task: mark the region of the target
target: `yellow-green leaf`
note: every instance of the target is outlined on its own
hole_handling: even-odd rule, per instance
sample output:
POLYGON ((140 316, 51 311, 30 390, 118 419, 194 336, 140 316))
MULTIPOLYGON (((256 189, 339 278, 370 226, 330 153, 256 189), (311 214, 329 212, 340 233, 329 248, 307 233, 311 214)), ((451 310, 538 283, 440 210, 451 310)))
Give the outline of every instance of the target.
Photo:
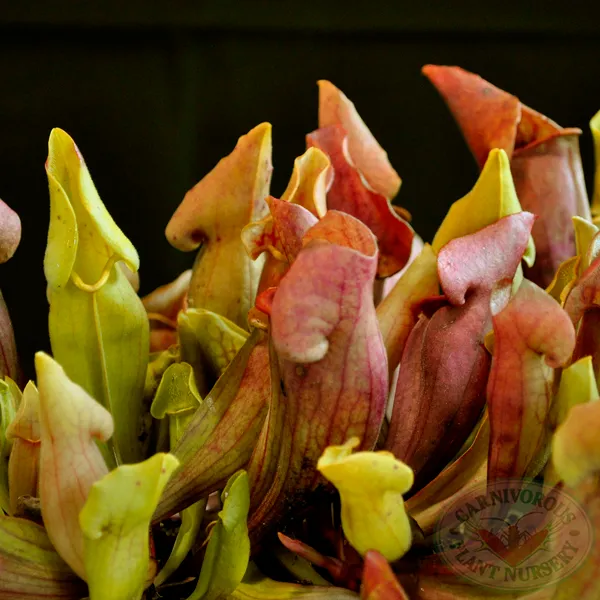
POLYGON ((100 278, 107 262, 117 255, 115 261, 122 260, 135 272, 139 267, 139 258, 135 249, 115 223, 103 204, 94 185, 82 155, 71 137, 61 129, 56 128, 51 131, 49 142, 49 152, 46 168, 50 186, 51 210, 50 226, 44 266, 49 285, 53 288, 60 288, 69 280, 74 270, 85 281, 92 283, 100 278))
POLYGON ((136 600, 141 599, 147 578, 150 561, 149 546, 149 532, 150 520, 165 484, 178 463, 176 458, 169 454, 157 454, 144 462, 132 465, 121 465, 92 486, 86 503, 78 516, 84 538, 85 568, 91 600, 136 600))
POLYGON ((600 428, 600 402, 594 401, 575 405, 569 411, 563 423, 559 425, 552 439, 552 460, 554 469, 558 477, 564 481, 568 487, 574 488, 584 481, 588 475, 600 471, 600 445, 598 441, 598 432, 600 428))
POLYGON ((305 584, 309 583, 320 586, 330 586, 331 584, 317 572, 313 566, 308 560, 289 550, 282 545, 277 545, 273 551, 274 557, 280 565, 290 573, 294 580, 300 581, 305 584))
POLYGON ((550 295, 563 306, 567 296, 576 281, 579 270, 579 265, 581 260, 579 256, 575 256, 563 262, 559 267, 556 272, 553 280, 548 287, 546 291, 550 295))
POLYGON ((154 396, 165 372, 172 364, 179 362, 180 356, 179 347, 173 346, 168 349, 151 355, 147 370, 145 387, 144 388, 144 398, 150 401, 154 396))
POLYGON ((328 446, 319 460, 317 467, 321 474, 334 484, 340 493, 342 512, 342 526, 347 539, 357 551, 364 555, 369 550, 377 550, 389 561, 397 560, 405 554, 410 547, 412 539, 410 525, 402 497, 412 486, 414 475, 410 467, 398 460, 390 452, 351 452, 361 442, 356 438, 351 438, 342 446, 328 446))
POLYGON ((307 209, 315 216, 319 218, 324 216, 327 210, 326 196, 328 181, 332 173, 330 161, 326 154, 316 147, 309 147, 305 153, 295 159, 292 175, 286 189, 282 195, 281 200, 297 204, 307 209))
POLYGON ((203 309, 188 309, 179 313, 178 324, 181 356, 182 360, 192 365, 200 393, 204 396, 224 371, 248 338, 249 333, 228 319, 216 313, 203 309))
MULTIPOLYGON (((570 410, 576 405, 598 400, 599 395, 591 356, 585 356, 562 371, 559 387, 551 407, 550 416, 551 427, 555 428, 564 422, 570 410)), ((560 477, 554 468, 554 463, 551 459, 546 466, 544 474, 544 484, 552 487, 560 481, 560 477)))
POLYGON ((6 432, 7 438, 13 441, 13 445, 9 460, 8 480, 9 484, 11 514, 15 513, 19 497, 24 495, 37 496, 39 469, 40 442, 39 393, 34 383, 30 381, 25 387, 20 404, 15 417, 6 432))
POLYGON ((173 364, 166 369, 156 392, 151 408, 151 413, 154 418, 161 419, 168 415, 169 419, 170 439, 171 446, 174 447, 178 442, 198 407, 202 401, 196 385, 192 368, 187 362, 173 364))
POLYGON ((249 508, 249 492, 248 477, 246 471, 239 471, 231 477, 221 495, 223 507, 218 516, 217 522, 212 528, 197 587, 188 600, 218 600, 227 598, 237 588, 245 573, 248 565, 250 553, 250 543, 248 535, 247 519, 249 508))
POLYGON ((181 466, 168 483, 155 516, 155 522, 184 509, 212 492, 222 488, 231 475, 248 463, 255 445, 266 414, 271 386, 268 350, 263 332, 255 329, 223 375, 217 382, 193 417, 183 436, 173 452, 181 462, 181 466))
POLYGON ((17 409, 16 398, 11 392, 11 388, 6 381, 0 379, 0 509, 6 513, 11 513, 10 503, 8 473, 9 469, 9 458, 12 447, 12 440, 7 437, 7 430, 15 417, 17 409))
POLYGON ((70 378, 82 386, 114 416, 115 422, 114 448, 104 448, 104 455, 110 467, 119 462, 140 460, 144 453, 143 441, 139 439, 142 428, 142 397, 149 352, 149 335, 146 311, 123 271, 117 263, 122 260, 131 270, 138 271, 139 259, 134 247, 117 226, 100 200, 84 161, 73 140, 63 130, 53 129, 49 142, 49 154, 46 166, 50 189, 51 216, 44 266, 49 288, 50 313, 49 318, 50 339, 54 356, 62 365, 70 378))
MULTIPOLYGON (((151 409, 152 416, 158 419, 168 418, 171 449, 175 447, 191 419, 202 401, 197 389, 192 368, 188 363, 177 363, 172 365, 166 370, 156 393, 151 409)), ((154 584, 158 586, 165 582, 169 576, 175 572, 191 549, 200 528, 206 505, 206 500, 201 500, 181 512, 181 524, 169 558, 155 579, 154 584)))
POLYGON ((437 269, 437 258, 430 245, 426 244, 420 253, 407 268, 399 280, 389 293, 377 307, 377 317, 385 345, 388 357, 388 368, 390 376, 398 366, 407 339, 418 318, 414 308, 418 302, 428 297, 437 295, 439 291, 439 283, 437 269))
POLYGON ((576 249, 577 255, 581 257, 580 273, 586 270, 592 261, 590 256, 588 256, 588 250, 592 244, 594 238, 598 232, 598 227, 588 220, 578 216, 573 216, 572 220, 575 233, 576 249))
MULTIPOLYGON (((446 217, 439 228, 432 243, 433 250, 437 254, 442 247, 451 240, 474 233, 508 215, 518 213, 522 210, 516 193, 510 169, 509 161, 505 151, 500 149, 493 149, 489 155, 477 182, 470 192, 451 206, 446 217)), ((527 265, 532 266, 535 260, 535 247, 531 237, 523 258, 527 265)))
POLYGON ((565 419, 570 409, 578 404, 598 400, 599 394, 596 379, 594 373, 591 356, 586 356, 566 368, 562 370, 560 384, 551 409, 551 421, 556 425, 560 425, 565 419))
POLYGON ((359 596, 350 590, 329 586, 304 585, 275 581, 264 576, 254 565, 250 564, 242 582, 231 595, 232 600, 285 600, 289 599, 330 600, 358 600, 359 596))
POLYGON ((105 441, 113 434, 112 416, 81 387, 70 380, 61 366, 46 353, 38 352, 35 358, 39 394, 41 443, 39 488, 42 514, 49 538, 61 556, 80 577, 85 579, 85 569, 83 559, 83 538, 78 519, 79 512, 85 503, 92 485, 109 472, 95 440, 105 441))
POLYGON ((14 380, 8 376, 4 376, 4 382, 8 385, 10 393, 13 398, 13 402, 14 406, 18 408, 20 404, 22 397, 22 393, 19 387, 14 380))
POLYGON ((191 549, 198 535, 206 509, 207 499, 203 499, 183 510, 180 514, 180 525, 175 542, 168 559, 154 580, 154 585, 159 588, 179 567, 191 549))
POLYGON ((42 600, 46 599, 79 600, 86 595, 85 585, 73 572, 54 549, 43 527, 25 519, 0 516, 0 597, 4 600, 42 600))

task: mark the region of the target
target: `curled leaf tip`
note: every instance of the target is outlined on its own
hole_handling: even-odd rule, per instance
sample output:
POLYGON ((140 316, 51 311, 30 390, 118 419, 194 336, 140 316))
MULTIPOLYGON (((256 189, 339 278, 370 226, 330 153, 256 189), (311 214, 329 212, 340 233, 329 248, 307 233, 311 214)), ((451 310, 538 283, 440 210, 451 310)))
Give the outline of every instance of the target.
POLYGON ((286 189, 282 195, 280 200, 300 205, 308 210, 316 217, 323 217, 327 210, 326 194, 331 184, 333 177, 333 172, 328 156, 322 151, 315 147, 309 147, 305 153, 295 159, 292 175, 286 189))
POLYGON ((169 222, 166 229, 166 237, 173 246, 183 251, 191 251, 215 237, 218 213, 215 203, 227 203, 232 209, 227 216, 228 223, 233 222, 244 225, 249 217, 263 217, 265 210, 264 199, 266 195, 264 188, 268 186, 272 169, 271 162, 271 125, 263 122, 246 134, 240 137, 233 152, 218 163, 214 169, 189 191, 169 222))
POLYGON ((139 257, 133 245, 116 224, 100 199, 86 165, 72 138, 62 130, 54 129, 50 137, 47 168, 50 196, 50 222, 44 265, 49 291, 49 331, 53 354, 71 379, 79 384, 109 411, 115 419, 114 452, 104 454, 111 467, 121 459, 125 462, 139 460, 144 454, 149 438, 142 413, 141 399, 148 361, 149 329, 147 316, 141 301, 124 274, 125 268, 136 273, 139 267, 139 257))
POLYGON ((84 540, 86 580, 90 591, 90 600, 128 600, 141 598, 148 576, 150 565, 149 534, 150 520, 166 483, 179 462, 173 455, 159 453, 141 463, 120 466, 92 485, 86 502, 79 514, 79 521, 84 540))
POLYGON ((319 127, 323 128, 332 125, 342 125, 348 133, 348 151, 352 161, 365 178, 371 188, 378 193, 389 199, 395 197, 401 185, 401 179, 391 165, 386 152, 379 144, 358 113, 353 103, 337 87, 327 80, 319 80, 319 127))
POLYGON ((265 199, 268 195, 272 170, 271 157, 271 125, 264 122, 239 139, 233 151, 224 158, 187 193, 167 225, 166 236, 171 245, 183 251, 190 251, 202 246, 194 265, 188 296, 190 307, 206 309, 224 316, 243 328, 247 328, 247 315, 253 305, 265 257, 254 261, 248 255, 241 237, 242 230, 250 223, 260 221, 269 211, 265 199))
POLYGON ((51 287, 60 288, 66 284, 73 272, 88 284, 93 284, 100 279, 110 260, 123 260, 134 273, 139 269, 139 257, 133 245, 118 227, 102 203, 83 158, 73 139, 63 130, 54 128, 49 137, 49 152, 46 167, 49 183, 51 205, 50 224, 44 266, 46 277, 51 287))
POLYGON ((498 148, 511 155, 514 149, 516 131, 521 113, 521 105, 517 98, 489 83, 479 76, 456 66, 425 65, 422 69, 423 74, 428 78, 445 100, 459 125, 480 167, 484 165, 491 149, 498 148))
POLYGON ((163 375, 150 409, 152 416, 157 419, 163 419, 166 415, 175 416, 181 416, 186 413, 193 413, 202 402, 200 395, 197 388, 192 367, 186 363, 174 363, 167 368, 163 375))
POLYGON ((579 215, 590 220, 590 212, 580 155, 578 137, 582 131, 576 128, 563 128, 550 119, 521 103, 519 99, 495 87, 480 77, 456 67, 428 66, 423 70, 446 101, 480 167, 484 165, 489 152, 496 148, 502 149, 508 156, 517 194, 523 208, 540 217, 531 232, 537 248, 537 261, 526 270, 528 278, 545 287, 549 285, 558 266, 575 253, 573 232, 569 224, 572 215, 579 215))

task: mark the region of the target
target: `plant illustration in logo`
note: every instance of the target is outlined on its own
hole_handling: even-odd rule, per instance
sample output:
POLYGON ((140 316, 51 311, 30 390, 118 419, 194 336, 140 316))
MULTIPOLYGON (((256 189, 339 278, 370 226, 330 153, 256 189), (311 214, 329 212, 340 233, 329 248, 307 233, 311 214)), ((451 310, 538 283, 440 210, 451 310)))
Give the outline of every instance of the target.
POLYGON ((535 482, 516 480, 498 480, 491 485, 482 485, 467 492, 450 505, 441 520, 436 533, 441 555, 449 566, 462 576, 484 586, 520 590, 529 590, 553 584, 567 572, 572 572, 580 563, 573 557, 584 556, 589 550, 593 536, 590 522, 582 508, 568 495, 556 488, 551 488, 535 482), (555 566, 560 562, 560 570, 555 566))

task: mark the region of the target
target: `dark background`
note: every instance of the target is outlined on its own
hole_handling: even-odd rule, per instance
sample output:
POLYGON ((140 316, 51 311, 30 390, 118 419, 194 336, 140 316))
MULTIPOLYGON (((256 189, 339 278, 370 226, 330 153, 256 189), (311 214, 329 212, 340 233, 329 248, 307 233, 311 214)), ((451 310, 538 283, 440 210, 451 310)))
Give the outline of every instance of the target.
POLYGON ((233 148, 238 137, 263 120, 273 123, 274 161, 273 195, 282 194, 295 157, 304 151, 304 135, 317 127, 317 78, 330 79, 349 96, 390 157, 404 181, 397 201, 412 212, 416 229, 429 241, 450 204, 471 188, 478 171, 446 107, 419 70, 425 63, 456 64, 476 72, 564 126, 582 127, 581 148, 589 188, 593 164, 589 119, 600 107, 600 20, 592 2, 536 2, 486 3, 481 1, 407 2, 342 2, 337 0, 176 2, 141 1, 48 2, 0 1, 0 196, 20 214, 23 224, 22 243, 13 259, 1 267, 1 286, 10 309, 25 370, 30 375, 33 351, 48 348, 45 288, 42 265, 48 222, 49 206, 44 166, 50 129, 59 125, 73 136, 82 151, 104 203, 141 254, 142 294, 167 281, 192 264, 193 257, 172 249, 163 237, 164 226, 186 191, 233 148))

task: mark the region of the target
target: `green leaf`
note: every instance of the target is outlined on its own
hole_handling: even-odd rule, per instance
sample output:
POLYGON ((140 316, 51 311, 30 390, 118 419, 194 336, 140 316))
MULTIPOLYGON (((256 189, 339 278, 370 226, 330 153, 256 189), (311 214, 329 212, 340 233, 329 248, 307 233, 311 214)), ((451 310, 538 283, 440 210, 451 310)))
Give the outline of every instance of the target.
POLYGON ((172 448, 176 446, 186 428, 202 401, 196 385, 192 368, 187 362, 171 364, 165 371, 157 390, 150 410, 153 417, 157 419, 162 419, 168 415, 169 419, 170 441, 172 448))
POLYGON ((71 379, 81 385, 115 417, 114 448, 103 448, 105 457, 110 467, 122 461, 131 462, 142 458, 145 451, 142 438, 142 395, 149 353, 148 320, 143 305, 117 263, 122 260, 131 270, 138 271, 139 259, 134 247, 113 221, 100 199, 82 157, 73 140, 63 131, 56 129, 50 135, 47 167, 51 205, 50 225, 44 267, 49 287, 50 316, 49 321, 50 336, 53 353, 71 379))
POLYGON ((598 441, 598 429, 600 425, 600 403, 597 399, 577 404, 570 409, 564 421, 558 427, 552 439, 552 467, 557 479, 564 481, 567 487, 576 488, 590 476, 597 475, 600 470, 600 445, 598 441))
POLYGON ((154 580, 154 585, 159 588, 179 567, 191 549, 198 536, 206 508, 207 499, 202 499, 181 512, 181 522, 174 545, 167 561, 154 580))
POLYGON ((310 583, 315 585, 324 586, 332 585, 318 573, 309 561, 293 552, 281 545, 277 545, 273 552, 276 560, 292 575, 293 579, 300 581, 306 584, 310 583))
POLYGON ((6 431, 7 438, 13 442, 13 447, 10 455, 8 475, 11 513, 16 513, 17 503, 20 496, 37 496, 39 469, 40 443, 41 439, 39 407, 39 393, 34 383, 30 380, 24 390, 21 402, 14 419, 6 431))
POLYGON ((249 508, 249 492, 248 477, 246 471, 240 471, 231 477, 221 495, 223 507, 219 513, 217 521, 211 530, 208 544, 197 587, 188 600, 218 600, 227 598, 237 587, 241 581, 247 568, 250 554, 250 543, 248 535, 247 519, 249 508))
POLYGON ((298 599, 323 600, 341 600, 358 599, 358 595, 348 590, 331 586, 311 586, 275 581, 262 575, 254 565, 250 564, 247 572, 243 580, 237 588, 231 595, 231 599, 242 600, 286 600, 290 598, 298 599))
POLYGON ((12 447, 12 441, 7 438, 7 430, 15 417, 17 409, 16 399, 11 392, 11 388, 7 382, 0 380, 0 509, 6 513, 11 513, 10 504, 8 480, 9 458, 12 447))
POLYGON ((44 268, 50 286, 54 288, 62 287, 71 277, 73 269, 84 279, 98 280, 107 261, 115 254, 135 272, 139 267, 139 258, 135 249, 115 223, 101 201, 81 154, 71 137, 61 129, 54 128, 49 139, 49 153, 46 165, 50 188, 51 208, 50 226, 44 268))
POLYGON ((150 520, 165 484, 178 463, 176 458, 169 454, 157 454, 145 461, 134 465, 121 465, 92 486, 86 503, 78 516, 84 538, 85 568, 91 600, 136 600, 141 598, 147 579, 150 564, 149 543, 149 532, 150 520))
POLYGON ((194 415, 181 439, 173 451, 182 464, 167 485, 153 521, 158 521, 187 507, 223 486, 229 477, 247 463, 256 444, 266 413, 271 387, 268 350, 265 337, 261 331, 255 329, 194 415))
MULTIPOLYGON (((152 416, 158 419, 168 418, 171 449, 175 446, 198 408, 202 402, 196 386, 192 367, 186 363, 177 363, 168 367, 165 371, 151 407, 152 416)), ((192 547, 200 529, 206 506, 206 498, 181 511, 181 524, 175 542, 168 560, 155 579, 154 583, 157 587, 166 581, 170 575, 174 573, 181 564, 192 547)))
POLYGON ((176 346, 171 346, 170 348, 150 355, 150 361, 148 365, 144 390, 144 399, 151 400, 154 396, 165 372, 171 365, 180 361, 179 348, 176 346))
POLYGON ((28 600, 67 599, 78 600, 85 596, 85 585, 60 557, 53 547, 43 527, 24 519, 0 516, 0 597, 4 600, 28 600))
POLYGON ((178 331, 182 360, 192 365, 201 395, 205 395, 231 362, 248 338, 249 334, 230 320, 216 313, 203 309, 189 309, 180 313, 178 319, 178 331))

